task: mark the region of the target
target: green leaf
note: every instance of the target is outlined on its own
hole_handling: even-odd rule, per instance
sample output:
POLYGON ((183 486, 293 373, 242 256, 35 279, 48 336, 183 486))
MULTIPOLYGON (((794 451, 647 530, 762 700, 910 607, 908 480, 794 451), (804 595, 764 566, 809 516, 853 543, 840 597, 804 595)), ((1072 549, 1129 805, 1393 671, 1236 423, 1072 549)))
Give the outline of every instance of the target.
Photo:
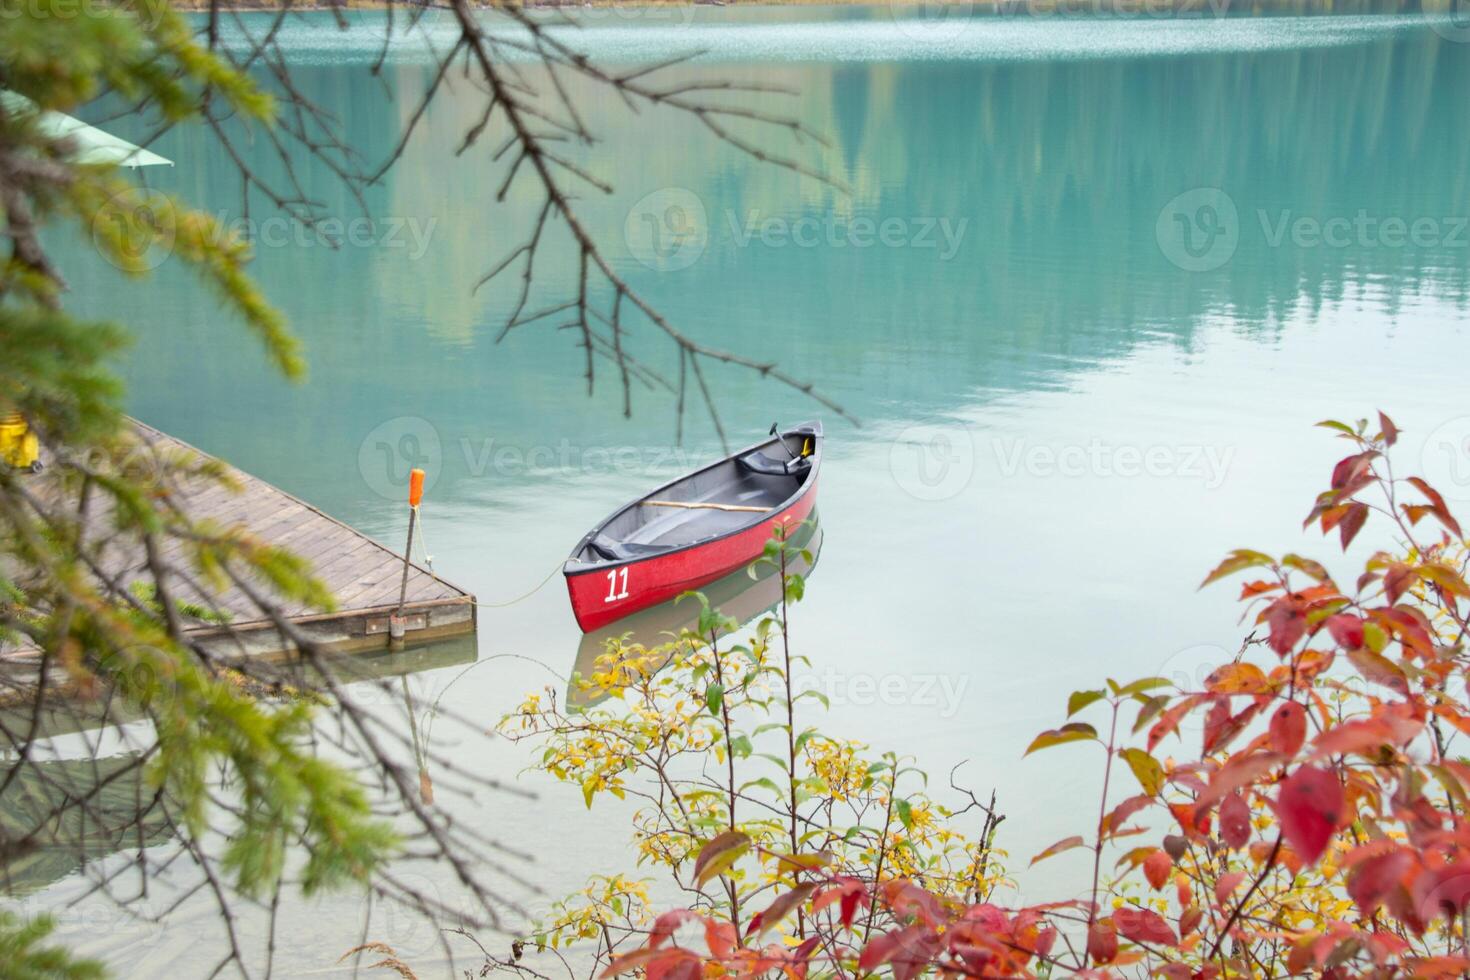
POLYGON ((711 715, 719 717, 723 703, 724 691, 723 686, 717 683, 712 683, 705 690, 705 702, 711 715))
POLYGON ((1139 710, 1137 718, 1131 731, 1135 734, 1151 721, 1171 700, 1171 696, 1166 694, 1160 694, 1146 700, 1139 710))
POLYGON ((1316 423, 1316 427, 1322 427, 1332 429, 1353 437, 1357 435, 1356 431, 1344 423, 1334 420, 1324 420, 1316 423))
POLYGON ((1030 866, 1057 854, 1079 847, 1084 846, 1085 842, 1081 836, 1072 836, 1057 842, 1036 855, 1030 862, 1030 866))
POLYGON ((794 748, 798 753, 809 740, 818 735, 817 729, 809 728, 798 735, 794 742, 794 748))
POLYGON ((1147 795, 1155 798, 1161 792, 1164 782, 1164 773, 1160 763, 1142 748, 1128 748, 1119 752, 1127 763, 1147 795))
POLYGON ((743 735, 739 735, 731 739, 729 749, 732 755, 736 758, 744 758, 749 756, 752 752, 752 746, 749 738, 743 735))
POLYGON ((1318 562, 1295 554, 1286 554, 1281 561, 1282 566, 1300 571, 1312 578, 1319 583, 1328 581, 1330 576, 1325 567, 1318 562))
POLYGON ((1075 722, 1064 725, 1059 729, 1044 731, 1036 737, 1027 749, 1024 755, 1046 748, 1071 742, 1090 740, 1097 740, 1097 733, 1094 727, 1087 723, 1075 722))
POLYGON ((912 809, 911 805, 907 800, 901 799, 894 800, 894 808, 901 822, 906 829, 912 829, 912 809))
POLYGON ((1247 568, 1266 566, 1273 564, 1270 556, 1260 552, 1247 549, 1238 549, 1233 551, 1212 571, 1206 577, 1201 584, 1201 588, 1229 575, 1247 568))
POLYGON ((729 869, 736 861, 750 849, 751 843, 750 837, 741 831, 727 830, 705 844, 697 855, 694 871, 696 886, 703 886, 707 881, 729 869))
POLYGON ((1067 710, 1068 718, 1106 696, 1106 692, 1102 690, 1073 691, 1068 699, 1067 710))
POLYGON ((1137 680, 1119 689, 1119 696, 1130 696, 1142 693, 1160 687, 1170 686, 1173 682, 1169 678, 1159 677, 1150 677, 1137 680))
POLYGON ((822 703, 824 707, 830 709, 830 700, 826 694, 814 689, 810 689, 799 693, 791 700, 797 701, 805 697, 812 697, 817 699, 822 703))
POLYGON ((781 870, 815 870, 826 866, 834 860, 834 855, 828 851, 792 854, 777 852, 771 854, 778 860, 781 870))
POLYGON ((773 780, 768 777, 759 777, 759 778, 747 781, 739 787, 740 792, 745 792, 748 788, 756 786, 767 789, 779 797, 784 795, 784 791, 773 780))

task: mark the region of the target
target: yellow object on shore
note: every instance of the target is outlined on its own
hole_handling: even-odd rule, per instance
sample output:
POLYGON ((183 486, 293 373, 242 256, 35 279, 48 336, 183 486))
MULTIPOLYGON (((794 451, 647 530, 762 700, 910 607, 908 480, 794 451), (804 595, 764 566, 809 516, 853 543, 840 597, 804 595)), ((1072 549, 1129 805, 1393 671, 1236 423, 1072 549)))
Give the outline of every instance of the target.
POLYGON ((39 472, 41 468, 39 460, 39 444, 36 436, 19 412, 0 415, 0 463, 16 469, 21 469, 39 472))

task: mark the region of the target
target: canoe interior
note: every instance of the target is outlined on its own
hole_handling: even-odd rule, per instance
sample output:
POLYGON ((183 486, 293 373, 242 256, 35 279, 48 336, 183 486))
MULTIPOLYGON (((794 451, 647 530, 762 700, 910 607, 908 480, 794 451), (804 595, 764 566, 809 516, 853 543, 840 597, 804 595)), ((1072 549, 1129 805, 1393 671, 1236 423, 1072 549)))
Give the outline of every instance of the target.
POLYGON ((649 499, 682 502, 718 503, 778 509, 803 487, 817 467, 808 465, 795 475, 755 473, 740 460, 755 453, 780 463, 800 455, 808 448, 815 456, 820 438, 820 429, 815 432, 794 430, 688 476, 637 501, 616 513, 584 540, 570 558, 583 564, 608 564, 656 554, 759 523, 771 515, 763 513, 668 507, 646 504, 649 499))

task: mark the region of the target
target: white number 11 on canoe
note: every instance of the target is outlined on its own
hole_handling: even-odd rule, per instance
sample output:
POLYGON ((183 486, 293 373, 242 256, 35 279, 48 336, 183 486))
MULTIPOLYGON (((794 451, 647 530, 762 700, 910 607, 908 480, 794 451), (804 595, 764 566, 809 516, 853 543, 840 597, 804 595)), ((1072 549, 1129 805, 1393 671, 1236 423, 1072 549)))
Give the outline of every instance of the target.
POLYGON ((603 602, 609 603, 627 598, 629 594, 628 585, 628 566, 623 568, 610 570, 607 574, 609 585, 609 592, 603 602), (618 579, 621 573, 621 591, 618 590, 618 579))

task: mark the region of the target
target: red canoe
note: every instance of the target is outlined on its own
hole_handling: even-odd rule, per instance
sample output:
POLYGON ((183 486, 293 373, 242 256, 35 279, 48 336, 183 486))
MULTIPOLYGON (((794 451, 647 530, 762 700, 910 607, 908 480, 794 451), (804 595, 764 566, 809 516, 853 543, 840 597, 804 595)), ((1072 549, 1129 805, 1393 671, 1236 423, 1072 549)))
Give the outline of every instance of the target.
POLYGON ((563 568, 574 613, 583 632, 593 631, 615 620, 721 578, 758 558, 777 525, 793 526, 807 519, 815 504, 823 438, 820 421, 794 426, 764 441, 679 478, 616 511, 586 535, 575 548, 563 568))

